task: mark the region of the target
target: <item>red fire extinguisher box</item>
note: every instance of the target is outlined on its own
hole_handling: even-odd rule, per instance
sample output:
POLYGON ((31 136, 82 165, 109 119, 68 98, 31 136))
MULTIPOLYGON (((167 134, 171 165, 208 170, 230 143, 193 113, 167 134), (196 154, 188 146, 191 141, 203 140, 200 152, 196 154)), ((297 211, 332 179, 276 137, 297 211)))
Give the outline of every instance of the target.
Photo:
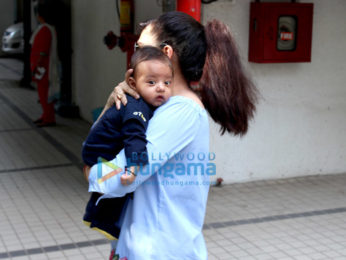
POLYGON ((249 61, 260 63, 272 63, 295 62, 311 62, 311 56, 312 29, 313 13, 313 3, 270 3, 252 2, 250 8, 250 23, 249 46, 249 61))
POLYGON ((176 1, 177 7, 177 11, 180 11, 188 14, 198 21, 200 21, 201 13, 201 1, 199 0, 178 0, 176 1))

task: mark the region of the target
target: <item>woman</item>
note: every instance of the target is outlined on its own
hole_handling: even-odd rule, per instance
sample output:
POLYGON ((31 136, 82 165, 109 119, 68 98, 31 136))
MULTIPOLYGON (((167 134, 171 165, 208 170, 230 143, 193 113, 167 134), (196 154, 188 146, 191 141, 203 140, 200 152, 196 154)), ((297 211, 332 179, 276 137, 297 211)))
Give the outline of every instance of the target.
POLYGON ((40 24, 33 34, 30 41, 32 46, 31 51, 31 69, 33 77, 33 81, 37 83, 38 96, 42 107, 43 112, 40 118, 33 122, 39 127, 52 126, 56 125, 54 103, 58 95, 59 89, 58 64, 57 51, 57 41, 56 32, 53 26, 48 23, 51 16, 49 6, 46 4, 38 4, 37 9, 37 18, 40 24))
MULTIPOLYGON (((134 183, 127 186, 121 185, 119 174, 105 181, 100 179, 112 170, 103 165, 92 166, 89 178, 89 191, 104 193, 104 197, 117 197, 134 191, 134 197, 128 203, 116 251, 115 259, 207 259, 207 252, 202 232, 209 187, 209 176, 215 174, 215 166, 208 161, 209 149, 209 130, 207 110, 216 123, 220 123, 222 135, 225 131, 237 135, 244 135, 248 128, 248 121, 254 116, 256 95, 254 87, 244 74, 234 42, 228 28, 220 22, 215 20, 204 26, 186 14, 178 12, 171 12, 161 15, 158 19, 146 23, 138 41, 139 48, 148 45, 159 47, 171 59, 174 71, 173 95, 168 102, 157 109, 149 123, 147 132, 149 164, 139 172, 134 183), (200 98, 190 87, 191 82, 199 81, 200 98)), ((105 109, 114 104, 113 98, 120 99, 126 103, 123 91, 130 92, 124 82, 117 87, 108 100, 105 109)), ((127 165, 122 151, 111 163, 112 167, 117 166, 123 169, 127 165)))

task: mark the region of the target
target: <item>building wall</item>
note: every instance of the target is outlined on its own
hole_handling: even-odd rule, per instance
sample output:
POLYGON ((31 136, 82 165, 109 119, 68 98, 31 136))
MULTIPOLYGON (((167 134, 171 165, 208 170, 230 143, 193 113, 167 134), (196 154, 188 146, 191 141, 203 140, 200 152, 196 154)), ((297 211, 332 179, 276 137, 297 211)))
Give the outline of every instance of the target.
POLYGON ((344 0, 333 0, 327 1, 319 0, 303 2, 314 2, 312 53, 312 63, 304 63, 259 64, 247 62, 249 21, 249 1, 234 1, 219 1, 203 7, 203 22, 213 18, 218 18, 230 26, 238 44, 244 61, 252 76, 261 94, 256 117, 247 135, 243 139, 227 136, 220 137, 217 133, 217 127, 212 123, 211 150, 215 151, 218 175, 228 182, 239 182, 263 179, 270 179, 319 174, 346 173, 346 122, 345 118, 346 106, 346 50, 346 26, 346 20, 345 16, 346 6, 344 0))
MULTIPOLYGON (((346 106, 345 67, 346 53, 343 49, 346 44, 346 34, 345 19, 346 6, 343 0, 314 0, 314 12, 312 54, 312 63, 255 64, 247 62, 250 0, 220 0, 208 5, 202 5, 202 23, 215 17, 229 25, 238 44, 241 55, 246 66, 261 94, 256 117, 251 124, 248 134, 242 138, 234 137, 226 134, 221 137, 215 124, 211 122, 211 151, 215 153, 217 166, 217 177, 222 177, 226 183, 266 179, 272 179, 319 174, 346 173, 346 123, 345 116, 346 106)), ((102 42, 103 37, 110 29, 118 34, 119 28, 115 8, 115 1, 107 0, 96 1, 88 0, 73 0, 72 4, 73 44, 73 77, 74 99, 80 108, 82 117, 91 121, 91 110, 104 104, 108 95, 116 83, 122 80, 125 72, 126 55, 118 49, 108 50, 102 42)), ((144 1, 136 0, 136 22, 159 16, 161 10, 156 0, 144 1)))
MULTIPOLYGON (((124 53, 117 47, 112 50, 108 50, 107 46, 103 43, 103 38, 109 31, 113 31, 118 36, 120 28, 116 12, 115 0, 102 0, 98 1, 88 0, 72 0, 72 38, 73 54, 72 58, 73 90, 73 98, 80 108, 81 116, 90 121, 92 120, 92 110, 96 108, 104 105, 107 98, 117 83, 123 80, 126 69, 126 53, 124 53)), ((148 1, 136 1, 136 23, 152 18, 156 17, 160 14, 161 8, 156 4, 156 0, 148 1)))

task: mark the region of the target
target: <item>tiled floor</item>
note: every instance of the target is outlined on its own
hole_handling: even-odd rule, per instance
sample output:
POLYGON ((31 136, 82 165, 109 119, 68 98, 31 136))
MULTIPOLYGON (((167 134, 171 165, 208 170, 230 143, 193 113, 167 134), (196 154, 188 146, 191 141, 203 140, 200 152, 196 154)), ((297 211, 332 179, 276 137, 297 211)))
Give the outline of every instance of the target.
MULTIPOLYGON (((0 58, 0 259, 107 259, 109 248, 107 241, 101 236, 85 227, 81 221, 85 203, 88 198, 87 185, 81 175, 80 146, 88 131, 89 124, 81 120, 61 118, 57 117, 58 125, 53 128, 38 129, 30 122, 39 116, 40 110, 35 91, 17 87, 22 66, 20 61, 0 58)), ((346 174, 341 175, 319 176, 282 180, 228 185, 220 188, 214 187, 210 190, 204 233, 211 259, 346 259, 346 174)))

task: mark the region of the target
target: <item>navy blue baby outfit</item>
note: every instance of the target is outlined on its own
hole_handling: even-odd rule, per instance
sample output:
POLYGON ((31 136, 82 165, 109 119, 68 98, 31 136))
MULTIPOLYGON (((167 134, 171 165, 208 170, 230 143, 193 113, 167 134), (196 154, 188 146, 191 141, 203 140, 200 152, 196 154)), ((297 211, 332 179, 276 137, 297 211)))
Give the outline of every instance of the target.
MULTIPOLYGON (((148 163, 146 146, 147 142, 145 133, 150 119, 153 115, 154 107, 150 106, 142 99, 135 99, 127 94, 128 102, 126 106, 121 106, 119 111, 114 106, 107 110, 104 114, 92 127, 83 145, 82 156, 84 163, 89 166, 96 164, 101 158, 110 161, 124 148, 127 161, 127 166, 134 165, 144 165, 148 163)), ((111 239, 118 238, 120 231, 120 226, 119 221, 122 213, 125 208, 126 202, 132 194, 126 195, 125 197, 106 199, 101 199, 96 207, 96 203, 101 194, 93 193, 87 205, 85 214, 83 218, 85 224, 101 232, 111 239)))

